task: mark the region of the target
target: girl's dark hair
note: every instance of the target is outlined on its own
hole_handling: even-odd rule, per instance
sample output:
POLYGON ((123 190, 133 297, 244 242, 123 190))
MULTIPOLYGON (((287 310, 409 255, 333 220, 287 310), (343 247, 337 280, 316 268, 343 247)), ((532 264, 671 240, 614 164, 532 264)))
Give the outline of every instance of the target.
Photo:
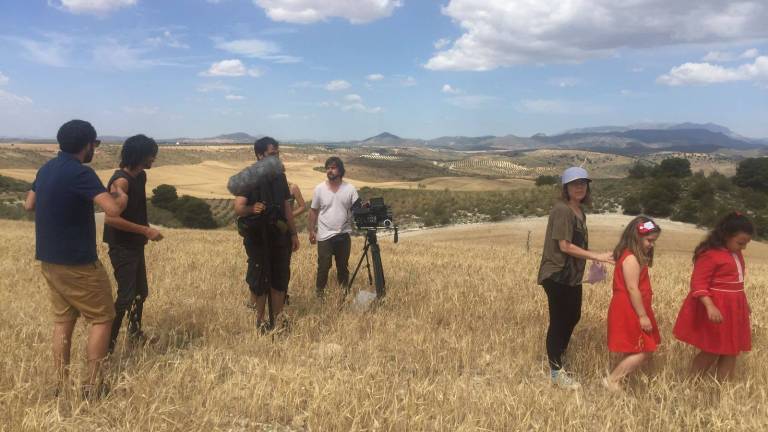
POLYGON ((77 154, 82 150, 90 143, 95 141, 97 136, 96 130, 89 122, 75 119, 67 122, 62 125, 58 131, 57 135, 57 139, 60 148, 63 152, 71 154, 77 154))
POLYGON ((340 177, 344 177, 345 172, 344 163, 339 157, 333 156, 327 159, 323 167, 327 170, 330 165, 334 165, 338 168, 340 177))
POLYGON ((120 168, 134 168, 142 164, 150 157, 155 157, 158 152, 158 146, 155 140, 144 135, 140 134, 128 138, 124 143, 121 152, 120 168))
POLYGON ((641 243, 642 237, 655 233, 661 233, 661 227, 653 220, 645 216, 637 216, 627 225, 618 243, 613 252, 613 257, 617 262, 625 250, 629 250, 637 259, 641 267, 646 265, 650 267, 653 265, 654 248, 647 253, 643 249, 641 243), (653 229, 641 235, 638 227, 647 222, 653 223, 653 229))
POLYGON ((748 218, 740 212, 735 211, 728 214, 719 221, 706 237, 695 249, 693 256, 694 263, 698 257, 704 252, 709 249, 716 248, 724 248, 728 239, 740 233, 744 233, 751 236, 754 235, 754 226, 748 218))
POLYGON ((270 144, 275 148, 279 148, 279 142, 273 138, 267 136, 259 139, 255 141, 254 146, 254 151, 257 157, 258 156, 264 155, 270 144))
MULTIPOLYGON (((587 206, 591 204, 591 182, 587 182, 587 191, 584 199, 582 199, 581 204, 587 205, 587 206)), ((568 184, 563 184, 561 194, 561 199, 566 202, 566 203, 570 201, 570 197, 568 193, 567 188, 568 184)))

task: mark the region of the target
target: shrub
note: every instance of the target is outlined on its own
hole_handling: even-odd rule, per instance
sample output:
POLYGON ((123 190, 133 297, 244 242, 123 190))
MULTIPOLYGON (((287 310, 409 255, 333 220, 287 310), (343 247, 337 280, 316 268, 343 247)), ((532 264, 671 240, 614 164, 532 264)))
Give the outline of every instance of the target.
POLYGON ((739 163, 736 174, 733 179, 734 183, 741 187, 748 187, 768 193, 768 157, 761 157, 759 158, 747 158, 739 163))
POLYGON ((666 177, 681 178, 690 177, 692 173, 690 166, 690 161, 684 158, 673 157, 662 160, 658 168, 655 177, 666 177))
POLYGON ((653 176, 654 172, 654 167, 646 163, 641 162, 637 161, 633 166, 629 168, 628 175, 629 178, 641 179, 653 176))
POLYGON ((624 198, 622 203, 623 213, 627 215, 638 215, 642 213, 642 208, 641 201, 639 197, 635 195, 629 195, 624 198))
POLYGON ((559 183, 561 179, 557 176, 553 175, 541 175, 535 179, 535 185, 537 186, 554 185, 559 183))
POLYGON ((193 228, 210 229, 218 227, 215 222, 209 205, 202 199, 186 195, 184 195, 173 204, 173 212, 175 217, 186 227, 193 228))
POLYGON ((177 189, 173 186, 165 184, 162 184, 152 190, 153 195, 151 199, 152 204, 160 208, 171 210, 178 199, 177 189))

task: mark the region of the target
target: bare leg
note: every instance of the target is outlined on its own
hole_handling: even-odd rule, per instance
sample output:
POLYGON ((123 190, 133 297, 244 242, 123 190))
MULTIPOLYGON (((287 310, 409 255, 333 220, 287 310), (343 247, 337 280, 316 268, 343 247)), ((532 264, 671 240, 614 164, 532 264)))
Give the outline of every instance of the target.
POLYGON ((720 356, 715 354, 702 351, 695 356, 692 362, 691 369, 691 374, 694 376, 699 377, 703 375, 709 371, 717 362, 720 356))
POLYGON ((273 309, 273 315, 276 319, 282 312, 285 300, 286 293, 272 289, 271 288, 271 292, 270 296, 271 300, 271 305, 273 309))
POLYGON ((71 340, 76 320, 66 322, 58 322, 54 323, 52 349, 53 347, 54 367, 57 374, 57 378, 60 385, 68 378, 68 374, 70 361, 70 356, 71 340))
POLYGON ((112 320, 102 323, 95 323, 91 324, 88 335, 86 351, 87 351, 89 376, 88 374, 88 384, 94 385, 98 384, 100 368, 102 363, 106 356, 111 334, 112 320))
POLYGON ((631 373, 652 357, 652 354, 643 352, 641 353, 634 353, 626 354, 619 362, 614 369, 608 376, 606 380, 606 387, 613 392, 621 389, 620 383, 621 379, 631 373))
POLYGON ((257 317, 257 322, 261 323, 264 321, 265 311, 266 299, 266 295, 263 295, 255 297, 255 301, 257 317))
POLYGON ((724 355, 719 357, 716 367, 717 367, 716 376, 717 380, 723 382, 729 380, 733 373, 735 369, 736 362, 737 356, 730 356, 724 355))

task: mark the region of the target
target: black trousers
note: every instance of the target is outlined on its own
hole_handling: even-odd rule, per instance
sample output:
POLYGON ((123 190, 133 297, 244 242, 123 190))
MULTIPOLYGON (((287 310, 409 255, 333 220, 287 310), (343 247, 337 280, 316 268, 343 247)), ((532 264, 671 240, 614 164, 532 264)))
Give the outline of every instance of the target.
POLYGON ((582 294, 582 285, 570 286, 547 279, 542 284, 547 295, 549 310, 549 325, 546 337, 546 346, 549 363, 552 370, 562 370, 562 357, 568 347, 573 331, 581 316, 582 294))
POLYGON ((349 285, 349 272, 348 263, 351 250, 351 241, 350 234, 339 234, 326 240, 318 241, 318 266, 316 284, 317 294, 321 296, 327 284, 329 271, 332 263, 332 259, 335 258, 338 281, 343 286, 349 285))
POLYGON ((116 316, 112 325, 110 342, 109 346, 110 350, 114 349, 125 314, 129 312, 128 334, 137 334, 141 329, 141 323, 144 303, 148 295, 148 286, 143 245, 129 247, 114 245, 109 246, 109 255, 114 271, 114 275, 117 282, 117 298, 115 304, 116 316))

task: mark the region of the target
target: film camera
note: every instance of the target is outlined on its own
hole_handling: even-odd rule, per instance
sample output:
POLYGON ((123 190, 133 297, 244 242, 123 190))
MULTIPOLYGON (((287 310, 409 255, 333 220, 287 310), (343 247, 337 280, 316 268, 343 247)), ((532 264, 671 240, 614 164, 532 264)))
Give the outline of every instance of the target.
POLYGON ((364 260, 365 261, 370 285, 375 285, 377 298, 382 298, 386 293, 384 272, 381 260, 381 253, 377 238, 377 232, 379 228, 394 230, 394 242, 398 243, 398 227, 394 224, 391 208, 385 205, 382 197, 371 198, 367 204, 362 205, 360 199, 352 206, 352 215, 357 229, 367 231, 362 255, 352 275, 347 290, 353 283, 364 260), (373 267, 373 276, 370 268, 373 267))
POLYGON ((393 228, 392 215, 391 209, 385 205, 382 197, 371 198, 367 205, 362 205, 358 202, 352 209, 353 218, 356 226, 359 230, 380 228, 393 228))

